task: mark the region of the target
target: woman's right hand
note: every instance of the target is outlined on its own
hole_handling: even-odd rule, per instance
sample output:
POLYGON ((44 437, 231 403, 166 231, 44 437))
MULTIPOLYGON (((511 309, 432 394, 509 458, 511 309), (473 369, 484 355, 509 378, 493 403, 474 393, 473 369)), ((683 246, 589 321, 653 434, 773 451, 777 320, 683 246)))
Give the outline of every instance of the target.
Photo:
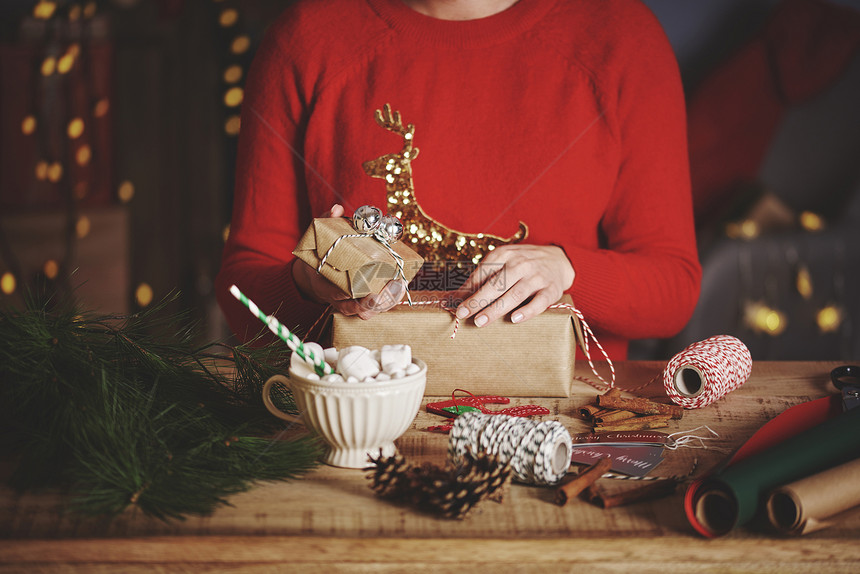
MULTIPOLYGON (((401 280, 395 279, 389 281, 380 293, 368 295, 360 299, 353 299, 323 276, 314 268, 303 261, 296 259, 292 267, 293 277, 299 289, 304 296, 318 302, 330 304, 342 314, 351 316, 356 315, 363 319, 368 319, 379 313, 389 310, 399 303, 405 294, 405 285, 401 280)), ((320 217, 343 217, 344 209, 340 204, 334 204, 330 210, 320 217)))

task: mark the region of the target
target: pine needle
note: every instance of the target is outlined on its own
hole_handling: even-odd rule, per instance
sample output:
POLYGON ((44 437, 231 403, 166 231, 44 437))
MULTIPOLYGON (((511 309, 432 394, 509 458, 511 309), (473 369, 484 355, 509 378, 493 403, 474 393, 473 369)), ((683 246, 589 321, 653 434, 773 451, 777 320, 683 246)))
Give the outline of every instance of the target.
MULTIPOLYGON (((233 494, 249 489, 255 481, 296 479, 316 465, 321 445, 312 437, 278 441, 260 437, 272 434, 279 424, 262 406, 261 389, 268 376, 283 371, 289 357, 287 350, 272 348, 231 347, 218 344, 194 346, 194 330, 182 326, 182 316, 159 317, 168 300, 148 312, 126 316, 99 316, 56 301, 38 304, 30 300, 23 310, 0 311, 0 447, 17 462, 9 483, 22 490, 44 487, 64 487, 72 489, 71 509, 82 514, 116 515, 133 506, 164 521, 211 513, 233 494)), ((294 411, 294 404, 287 391, 279 406, 294 411)))

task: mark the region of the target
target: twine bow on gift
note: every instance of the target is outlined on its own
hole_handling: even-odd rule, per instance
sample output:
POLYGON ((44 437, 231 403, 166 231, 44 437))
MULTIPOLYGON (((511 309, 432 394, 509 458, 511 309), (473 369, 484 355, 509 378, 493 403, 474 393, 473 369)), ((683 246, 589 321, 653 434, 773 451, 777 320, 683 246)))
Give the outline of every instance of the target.
POLYGON ((327 259, 342 240, 352 238, 371 238, 377 240, 389 253, 394 259, 397 266, 398 276, 404 281, 405 291, 409 306, 413 305, 408 286, 409 282, 404 273, 404 259, 390 246, 402 237, 403 231, 403 225, 397 217, 390 215, 383 216, 378 208, 366 205, 358 208, 354 213, 352 223, 358 233, 342 235, 336 239, 321 258, 316 271, 321 273, 327 259))

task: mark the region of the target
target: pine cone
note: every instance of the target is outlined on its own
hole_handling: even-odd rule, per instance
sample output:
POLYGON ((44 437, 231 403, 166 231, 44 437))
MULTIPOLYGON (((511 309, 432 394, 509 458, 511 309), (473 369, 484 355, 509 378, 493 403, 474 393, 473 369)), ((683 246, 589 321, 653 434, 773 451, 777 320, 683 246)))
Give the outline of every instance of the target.
POLYGON ((411 467, 406 461, 404 457, 398 454, 388 457, 383 457, 381 450, 377 458, 369 457, 374 466, 364 468, 372 473, 368 478, 372 479, 371 487, 378 495, 388 498, 399 496, 400 491, 409 491, 409 481, 407 475, 411 467))
POLYGON ((372 487, 380 496, 401 502, 407 502, 421 509, 447 517, 461 519, 481 500, 498 492, 494 499, 501 501, 501 488, 509 482, 511 469, 509 465, 500 463, 498 457, 481 452, 474 456, 469 452, 460 465, 442 468, 427 462, 419 467, 410 466, 401 455, 391 457, 371 459, 375 466, 368 469, 371 473, 372 487))

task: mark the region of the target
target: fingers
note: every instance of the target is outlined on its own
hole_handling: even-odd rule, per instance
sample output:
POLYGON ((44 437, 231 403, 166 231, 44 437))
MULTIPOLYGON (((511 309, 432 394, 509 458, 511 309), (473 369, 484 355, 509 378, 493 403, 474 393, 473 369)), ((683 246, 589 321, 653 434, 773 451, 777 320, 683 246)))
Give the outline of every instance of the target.
POLYGON ((344 214, 344 208, 339 204, 334 204, 328 211, 319 216, 322 218, 327 218, 334 217, 332 218, 342 217, 344 214))
POLYGON ((377 294, 371 294, 361 299, 355 300, 351 299, 332 303, 335 308, 344 315, 356 315, 362 319, 369 319, 378 314, 389 310, 401 302, 406 292, 405 284, 399 280, 392 280, 377 294))
POLYGON ((457 309, 457 318, 464 319, 474 315, 474 324, 479 327, 487 325, 509 313, 512 322, 517 323, 525 321, 539 314, 559 299, 565 290, 571 286, 575 273, 563 250, 554 246, 517 245, 500 248, 486 257, 464 284, 460 291, 468 296, 457 309))
POLYGON ((456 314, 458 318, 464 319, 474 315, 495 301, 505 293, 511 285, 506 285, 509 271, 505 266, 509 257, 504 247, 496 250, 486 256, 457 291, 455 295, 463 301, 458 307, 456 314))
POLYGON ((520 323, 528 320, 538 315, 547 309, 551 305, 555 303, 561 296, 561 292, 556 296, 552 294, 549 288, 536 292, 529 302, 514 311, 511 315, 511 321, 514 323, 520 323))
POLYGON ((473 271, 462 285, 457 289, 456 294, 464 299, 473 293, 491 278, 500 273, 507 259, 508 253, 504 246, 493 251, 483 258, 481 262, 473 271))

